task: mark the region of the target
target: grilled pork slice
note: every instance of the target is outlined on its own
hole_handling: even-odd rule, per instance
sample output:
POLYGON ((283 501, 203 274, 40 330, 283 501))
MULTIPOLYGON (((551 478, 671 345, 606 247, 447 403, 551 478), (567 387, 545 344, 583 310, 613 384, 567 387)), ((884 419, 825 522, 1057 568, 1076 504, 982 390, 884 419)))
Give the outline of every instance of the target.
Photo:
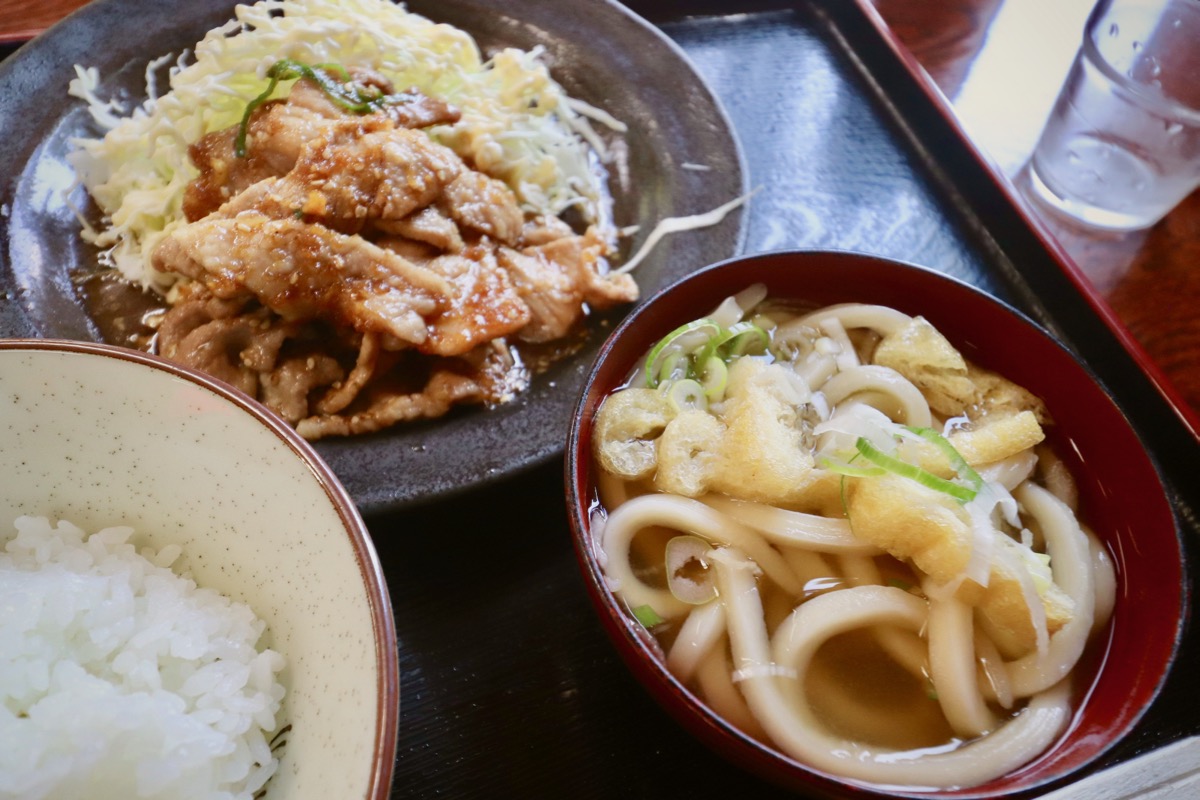
POLYGON ((352 77, 360 84, 378 88, 390 98, 380 111, 361 117, 351 114, 335 105, 323 91, 308 79, 301 79, 294 84, 287 99, 267 102, 255 109, 247 122, 244 156, 237 156, 236 144, 240 126, 236 125, 204 136, 189 147, 189 157, 200 173, 185 190, 182 209, 189 222, 203 218, 252 185, 264 179, 283 176, 295 167, 305 146, 326 134, 331 126, 339 122, 351 121, 369 128, 420 128, 457 122, 461 113, 452 106, 413 90, 393 95, 390 83, 376 73, 365 70, 351 70, 352 77))
POLYGON ((255 306, 241 299, 225 300, 215 298, 198 284, 193 288, 163 316, 157 332, 157 351, 163 356, 226 381, 254 397, 258 392, 260 373, 273 368, 280 349, 287 337, 294 334, 294 327, 273 317, 267 309, 255 306))
POLYGON ((428 372, 413 386, 412 365, 402 364, 391 369, 388 376, 404 375, 406 380, 377 379, 366 387, 351 406, 337 413, 319 413, 299 421, 296 426, 299 433, 310 440, 333 436, 357 435, 381 430, 400 422, 440 417, 456 405, 504 402, 523 387, 528 377, 515 361, 509 349, 500 342, 492 342, 481 346, 460 357, 436 360, 428 365, 428 372))
POLYGON ((464 248, 464 241, 456 223, 433 206, 429 206, 399 220, 389 221, 378 220, 374 223, 377 230, 386 235, 413 242, 418 242, 443 252, 458 253, 464 248))
POLYGON ((389 248, 295 219, 273 220, 251 211, 231 219, 205 219, 177 229, 159 245, 152 258, 156 268, 173 271, 200 281, 218 298, 231 299, 250 295, 283 318, 294 321, 321 320, 362 333, 381 333, 431 355, 458 356, 487 341, 515 333, 528 323, 531 315, 489 247, 477 245, 460 254, 442 255, 419 267, 389 248))
POLYGON ((428 269, 442 276, 453 285, 454 290, 447 306, 429 317, 429 339, 418 349, 422 352, 445 356, 461 355, 486 342, 512 334, 523 329, 531 319, 530 309, 520 298, 507 273, 497 262, 493 248, 479 243, 460 254, 445 254, 428 262, 428 269))
MULTIPOLYGON (((160 353, 229 379, 276 410, 309 439, 374 431, 405 420, 440 416, 456 404, 505 402, 528 383, 528 370, 509 348, 511 337, 539 343, 565 337, 586 312, 636 300, 638 287, 630 277, 605 274, 610 243, 594 229, 581 236, 556 217, 527 218, 514 192, 501 182, 474 170, 456 154, 413 128, 457 121, 458 111, 414 92, 394 96, 376 113, 353 117, 339 108, 312 82, 299 80, 286 100, 263 104, 248 120, 245 158, 235 155, 237 127, 205 137, 191 149, 199 173, 184 197, 188 222, 161 240, 150 261, 157 270, 184 275, 159 335, 160 353)), ((355 80, 391 92, 385 81, 359 73, 355 80)))
POLYGON ((379 129, 360 121, 332 123, 303 149, 293 168, 283 177, 268 178, 250 186, 217 209, 212 216, 232 217, 250 209, 275 219, 296 218, 320 224, 346 234, 358 234, 373 222, 399 222, 441 198, 444 188, 466 168, 456 154, 418 132, 388 127, 379 129))
POLYGON ((319 319, 364 333, 374 332, 411 345, 421 345, 429 338, 425 318, 450 307, 454 290, 449 280, 359 237, 351 237, 295 219, 275 220, 254 212, 245 212, 232 219, 206 219, 178 228, 155 248, 151 261, 156 269, 178 273, 202 282, 217 298, 230 299, 250 295, 285 319, 299 321, 319 319))
POLYGON ((514 245, 520 240, 524 223, 524 216, 518 204, 515 194, 503 183, 482 173, 471 170, 463 170, 446 185, 439 204, 460 226, 473 230, 505 244, 514 245))
POLYGON ((569 235, 520 251, 502 247, 497 253, 500 264, 509 272, 518 293, 531 310, 531 321, 520 333, 520 339, 531 342, 547 342, 564 337, 585 313, 585 304, 602 311, 619 303, 633 302, 638 296, 638 287, 629 275, 608 275, 601 272, 608 250, 607 242, 593 230, 582 236, 569 235))

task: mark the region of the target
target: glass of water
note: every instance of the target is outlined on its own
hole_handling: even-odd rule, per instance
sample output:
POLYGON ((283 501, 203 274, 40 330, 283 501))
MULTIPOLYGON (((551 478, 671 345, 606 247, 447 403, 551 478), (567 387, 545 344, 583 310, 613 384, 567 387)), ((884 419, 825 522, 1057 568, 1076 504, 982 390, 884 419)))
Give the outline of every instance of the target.
POLYGON ((1102 0, 1089 17, 1082 44, 1029 164, 1032 192, 1054 209, 1092 227, 1120 231, 1151 227, 1200 184, 1200 0, 1102 0))

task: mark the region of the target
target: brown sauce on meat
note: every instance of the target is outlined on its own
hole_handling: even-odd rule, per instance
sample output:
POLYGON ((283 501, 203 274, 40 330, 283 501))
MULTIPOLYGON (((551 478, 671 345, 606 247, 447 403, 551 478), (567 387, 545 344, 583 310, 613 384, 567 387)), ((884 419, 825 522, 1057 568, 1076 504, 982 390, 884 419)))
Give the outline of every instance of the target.
MULTIPOLYGON (((159 241, 150 257, 152 268, 187 278, 167 300, 126 281, 113 269, 77 276, 79 294, 103 341, 156 353, 232 383, 272 408, 307 438, 367 433, 410 420, 437 417, 459 404, 501 404, 528 388, 530 380, 579 352, 609 317, 592 311, 621 308, 637 298, 637 286, 628 275, 605 275, 612 242, 571 213, 560 219, 527 217, 509 186, 474 169, 451 150, 382 113, 349 117, 301 80, 288 97, 257 109, 246 132, 233 128, 209 134, 188 151, 201 173, 184 194, 187 220, 159 241), (237 136, 247 134, 243 153, 237 136)), ((415 122, 441 121, 450 108, 432 108, 415 122)))
POLYGON ((85 309, 106 343, 147 351, 151 348, 155 331, 150 322, 168 307, 166 300, 152 291, 143 290, 127 281, 115 270, 93 271, 76 281, 79 295, 85 309))
MULTIPOLYGON (((90 272, 76 281, 79 296, 85 309, 106 343, 152 352, 156 330, 152 322, 169 307, 164 298, 152 291, 142 289, 126 280, 114 269, 90 272)), ((603 335, 603 331, 598 331, 598 325, 608 323, 588 320, 574 328, 566 337, 545 343, 509 342, 531 376, 541 375, 557 363, 580 351, 594 334, 603 335)))

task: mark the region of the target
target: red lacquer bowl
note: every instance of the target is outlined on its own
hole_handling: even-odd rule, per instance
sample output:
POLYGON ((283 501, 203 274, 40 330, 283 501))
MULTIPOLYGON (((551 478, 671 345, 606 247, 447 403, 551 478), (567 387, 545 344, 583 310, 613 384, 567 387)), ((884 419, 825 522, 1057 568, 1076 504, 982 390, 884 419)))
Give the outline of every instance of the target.
POLYGON ((923 797, 990 798, 1043 789, 1068 777, 1099 757, 1133 728, 1160 690, 1176 653, 1184 615, 1184 560, 1177 522, 1156 468, 1125 415, 1091 373, 1058 342, 1018 312, 977 289, 930 270, 870 256, 836 252, 780 252, 730 260, 699 271, 665 289, 635 311, 612 333, 595 362, 572 424, 567 450, 566 485, 576 550, 589 591, 603 624, 629 667, 661 705, 687 729, 719 754, 767 779, 809 795, 837 797, 923 797), (1108 546, 1117 569, 1117 601, 1106 640, 1091 646, 1095 664, 1091 681, 1076 681, 1076 712, 1070 727, 1048 751, 1027 766, 981 786, 956 790, 896 790, 844 780, 809 767, 739 732, 723 721, 668 672, 652 636, 630 616, 608 588, 596 558, 589 512, 595 501, 591 435, 595 412, 605 396, 623 382, 639 358, 670 330, 707 312, 724 298, 761 281, 773 297, 815 306, 844 302, 876 303, 925 317, 976 364, 996 371, 1041 396, 1056 420, 1047 433, 1079 484, 1082 517, 1108 546))

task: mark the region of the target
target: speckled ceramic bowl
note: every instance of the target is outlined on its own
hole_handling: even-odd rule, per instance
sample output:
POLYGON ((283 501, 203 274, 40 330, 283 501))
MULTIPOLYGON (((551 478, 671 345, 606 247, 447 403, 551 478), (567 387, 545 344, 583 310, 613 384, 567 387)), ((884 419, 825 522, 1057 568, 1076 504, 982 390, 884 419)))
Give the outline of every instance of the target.
POLYGON ((342 798, 383 799, 390 791, 399 711, 398 670, 392 612, 380 566, 362 520, 330 470, 294 431, 250 399, 200 374, 141 353, 99 345, 54 341, 0 340, 0 455, 5 463, 0 486, 0 521, 11 533, 11 520, 22 514, 68 519, 89 531, 116 524, 135 527, 135 545, 180 544, 195 581, 248 604, 268 625, 267 644, 287 657, 287 666, 279 677, 288 691, 278 719, 290 728, 266 796, 288 800, 342 798))
POLYGON ((653 696, 690 731, 728 759, 807 796, 855 798, 998 798, 1041 791, 1093 763, 1130 732, 1157 695, 1174 660, 1185 616, 1184 554, 1174 516, 1155 467, 1126 417, 1088 370, 1050 336, 1018 312, 973 287, 928 269, 864 255, 832 252, 780 252, 731 260, 694 273, 654 296, 623 321, 601 348, 574 419, 567 448, 567 495, 576 548, 590 594, 620 654, 653 696), (594 463, 591 455, 593 418, 604 397, 623 384, 639 359, 666 333, 714 308, 722 299, 761 281, 772 297, 814 307, 846 302, 878 303, 927 318, 974 363, 997 371, 1041 396, 1056 421, 1047 435, 1078 481, 1082 517, 1108 546, 1117 569, 1117 599, 1109 631, 1091 646, 1090 667, 1073 685, 1075 713, 1067 731, 1033 762, 981 786, 938 791, 857 783, 814 769, 739 731, 717 715, 666 669, 661 648, 612 593, 596 556, 593 522, 597 518, 594 463))

